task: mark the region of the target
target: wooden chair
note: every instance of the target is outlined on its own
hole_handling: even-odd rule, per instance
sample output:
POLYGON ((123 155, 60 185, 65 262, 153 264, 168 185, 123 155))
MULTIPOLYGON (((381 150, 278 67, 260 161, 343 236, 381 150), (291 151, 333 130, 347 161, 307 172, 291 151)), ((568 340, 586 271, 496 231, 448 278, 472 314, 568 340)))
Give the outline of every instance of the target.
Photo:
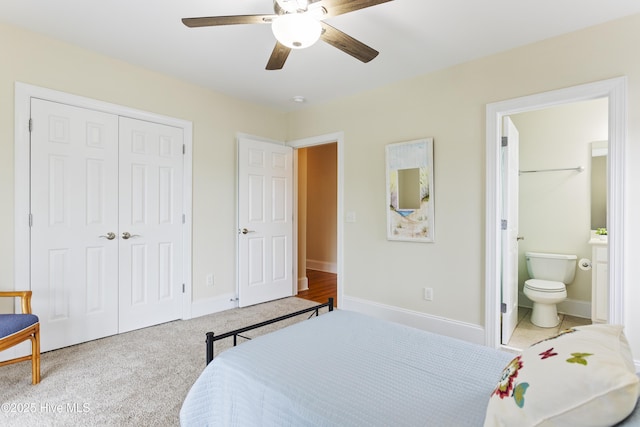
POLYGON ((0 352, 12 347, 26 340, 31 340, 32 348, 32 354, 22 357, 0 362, 0 367, 7 365, 24 361, 31 359, 32 363, 32 384, 36 384, 40 382, 40 349, 39 320, 37 316, 31 313, 31 301, 32 291, 0 291, 0 297, 21 297, 22 314, 0 314, 0 352))

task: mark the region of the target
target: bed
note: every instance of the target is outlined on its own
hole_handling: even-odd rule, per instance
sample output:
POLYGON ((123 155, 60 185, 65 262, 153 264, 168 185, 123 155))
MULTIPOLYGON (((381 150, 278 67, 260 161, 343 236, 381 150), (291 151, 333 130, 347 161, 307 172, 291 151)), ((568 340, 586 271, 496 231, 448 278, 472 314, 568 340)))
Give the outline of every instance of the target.
MULTIPOLYGON (((520 426, 529 424, 527 417, 522 418, 522 407, 500 394, 515 395, 522 382, 505 383, 505 373, 513 374, 514 354, 427 332, 345 310, 335 310, 262 336, 221 353, 205 369, 189 391, 180 412, 181 426, 409 426, 418 425, 451 426, 511 425, 515 418, 520 426), (506 411, 500 404, 510 405, 506 411)), ((630 375, 619 374, 626 382, 616 401, 598 401, 597 413, 616 404, 627 414, 617 416, 620 421, 634 409, 638 396, 638 378, 632 370, 630 375)), ((522 393, 527 400, 526 408, 535 407, 537 384, 529 378, 529 390, 522 393)), ((595 365, 594 356, 583 356, 592 366, 564 362, 564 366, 585 368, 581 375, 595 365)), ((620 425, 640 425, 640 416, 635 411, 620 425)), ((601 422, 603 418, 581 413, 582 417, 601 422)), ((579 418, 556 418, 565 425, 579 418)), ((585 333, 565 334, 565 341, 585 333)), ((520 360, 520 379, 527 379, 520 360)), ((561 383, 555 375, 553 389, 561 383)), ((542 361, 552 361, 559 358, 550 356, 542 361)), ((614 346, 612 341, 603 343, 608 347, 614 346)), ((563 348, 559 343, 553 343, 556 349, 563 348)), ((523 363, 528 368, 537 362, 523 363)))

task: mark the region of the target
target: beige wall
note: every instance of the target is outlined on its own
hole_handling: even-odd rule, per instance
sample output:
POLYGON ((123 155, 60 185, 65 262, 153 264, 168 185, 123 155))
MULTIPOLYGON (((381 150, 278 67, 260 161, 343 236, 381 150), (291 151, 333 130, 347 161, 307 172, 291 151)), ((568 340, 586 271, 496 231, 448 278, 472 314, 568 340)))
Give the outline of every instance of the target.
MULTIPOLYGON (((357 212, 357 223, 345 223, 344 274, 344 298, 356 298, 479 325, 484 324, 485 224, 485 107, 489 103, 624 75, 628 76, 628 144, 626 154, 626 254, 625 258, 626 304, 640 300, 640 291, 635 285, 640 277, 640 264, 633 260, 640 258, 640 223, 631 219, 640 217, 640 200, 635 182, 640 182, 640 169, 634 166, 640 162, 640 57, 635 54, 640 33, 640 15, 631 17, 548 40, 401 82, 289 115, 288 140, 329 133, 337 130, 344 131, 345 181, 345 212, 357 212), (387 241, 385 237, 384 148, 386 144, 434 136, 435 192, 435 244, 422 244, 387 241), (422 289, 425 285, 434 288, 434 301, 422 300, 422 289)), ((636 356, 640 358, 640 312, 626 309, 626 325, 636 356)))
MULTIPOLYGON (((0 157, 0 192, 3 202, 0 206, 0 265, 1 289, 13 289, 14 267, 14 161, 14 82, 17 81, 186 120, 193 122, 193 298, 197 300, 235 292, 235 180, 236 132, 242 132, 279 140, 284 140, 284 114, 231 98, 194 85, 32 33, 0 24, 0 55, 3 59, 0 69, 0 147, 3 153, 0 157), (207 288, 205 279, 207 273, 215 274, 215 288, 207 288)), ((17 288, 25 286, 16 283, 17 288)))
MULTIPOLYGON (((584 167, 584 172, 566 171, 527 173, 519 175, 519 235, 525 238, 519 244, 519 291, 528 277, 524 255, 525 251, 573 254, 580 258, 590 259, 592 248, 589 244, 591 216, 590 198, 591 178, 591 143, 608 139, 608 101, 604 98, 514 115, 510 116, 520 135, 520 170, 533 170, 584 167)), ((591 302, 591 271, 576 270, 575 280, 567 288, 568 299, 591 302)))

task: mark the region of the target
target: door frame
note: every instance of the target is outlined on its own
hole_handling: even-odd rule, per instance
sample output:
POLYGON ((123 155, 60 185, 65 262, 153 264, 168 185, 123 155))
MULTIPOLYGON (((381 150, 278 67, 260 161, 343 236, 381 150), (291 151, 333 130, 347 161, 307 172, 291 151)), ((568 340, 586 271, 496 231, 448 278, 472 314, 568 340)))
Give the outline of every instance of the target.
POLYGON ((31 98, 38 98, 50 101, 156 123, 183 129, 185 150, 184 158, 183 205, 184 220, 183 225, 183 251, 182 255, 184 291, 182 295, 182 319, 191 319, 192 279, 192 154, 193 137, 192 122, 135 109, 20 82, 15 82, 14 151, 14 246, 15 250, 14 269, 14 283, 31 283, 30 270, 31 266, 30 253, 30 192, 24 189, 30 189, 30 140, 29 123, 31 98))
POLYGON ((294 149, 294 246, 293 250, 294 284, 294 296, 298 293, 297 287, 298 273, 298 214, 297 210, 298 196, 298 174, 297 149, 333 143, 337 144, 336 150, 337 158, 337 267, 337 293, 338 305, 344 300, 343 277, 344 253, 344 132, 335 132, 316 136, 288 141, 286 144, 294 149))
POLYGON ((608 132, 609 142, 607 200, 609 238, 608 242, 609 268, 609 323, 624 324, 625 258, 624 248, 625 192, 624 186, 625 164, 627 104, 626 100, 627 77, 619 77, 489 104, 486 107, 486 204, 485 245, 485 345, 494 348, 500 347, 500 288, 501 248, 500 211, 501 204, 500 189, 502 184, 500 177, 500 142, 502 118, 508 115, 547 108, 559 105, 601 98, 608 98, 608 132))

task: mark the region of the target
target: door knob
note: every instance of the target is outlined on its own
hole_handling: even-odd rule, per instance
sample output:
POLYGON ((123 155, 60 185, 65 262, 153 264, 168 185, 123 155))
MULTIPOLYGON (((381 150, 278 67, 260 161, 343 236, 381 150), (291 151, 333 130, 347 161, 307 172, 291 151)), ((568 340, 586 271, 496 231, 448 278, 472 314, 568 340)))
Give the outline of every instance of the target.
POLYGON ((109 232, 105 235, 101 235, 97 237, 102 238, 107 238, 105 239, 111 240, 115 239, 116 235, 116 234, 112 232, 109 232))
POLYGON ((241 231, 242 234, 246 234, 256 232, 253 230, 249 230, 246 228, 242 228, 241 231))
POLYGON ((122 237, 125 241, 126 240, 130 238, 140 237, 140 235, 135 234, 131 234, 128 232, 124 232, 122 233, 122 237))
POLYGON ((524 237, 522 236, 517 236, 517 241, 524 240, 524 237))

